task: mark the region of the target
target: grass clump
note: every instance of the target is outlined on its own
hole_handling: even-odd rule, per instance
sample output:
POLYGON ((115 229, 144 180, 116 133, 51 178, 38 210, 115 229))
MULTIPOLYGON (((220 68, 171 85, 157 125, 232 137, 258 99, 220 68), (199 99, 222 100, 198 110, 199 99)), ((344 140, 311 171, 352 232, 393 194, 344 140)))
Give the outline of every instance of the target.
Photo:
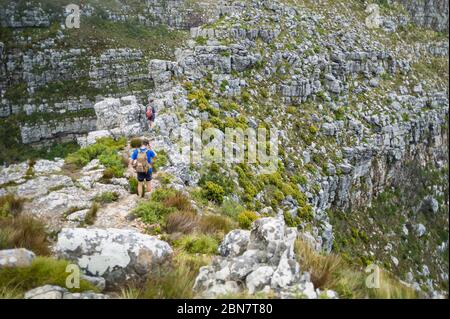
POLYGON ((24 199, 16 197, 14 194, 6 194, 8 195, 1 196, 0 199, 0 218, 4 217, 15 216, 21 212, 23 205, 24 199))
MULTIPOLYGON (((69 262, 64 260, 58 260, 46 257, 37 257, 29 267, 22 267, 0 268, 0 291, 7 291, 14 292, 14 294, 21 295, 27 291, 34 288, 45 285, 56 285, 62 287, 66 287, 66 279, 69 274, 66 269, 69 262)), ((98 289, 90 283, 84 280, 80 280, 80 288, 76 288, 68 289, 72 292, 93 291, 98 291, 98 289)))
POLYGON ((368 288, 366 285, 367 274, 351 266, 338 255, 332 254, 324 255, 317 252, 305 241, 298 239, 295 243, 295 252, 297 260, 302 268, 310 273, 314 287, 323 290, 330 289, 336 291, 340 298, 349 299, 376 298, 375 299, 403 299, 418 298, 417 292, 412 289, 393 277, 385 271, 380 269, 379 288, 368 288))
POLYGON ((194 234, 192 235, 188 235, 174 242, 175 247, 177 247, 190 254, 210 254, 208 255, 216 254, 219 243, 217 239, 211 236, 203 234, 194 234))
POLYGON ((236 223, 230 218, 225 216, 217 215, 205 215, 207 216, 202 216, 199 222, 199 230, 201 233, 216 234, 220 233, 221 234, 225 234, 236 228, 236 223))
POLYGON ((166 216, 165 221, 165 226, 164 228, 166 232, 170 234, 173 233, 179 233, 188 234, 194 232, 198 228, 199 222, 199 217, 194 212, 188 211, 179 211, 177 212, 173 212, 166 216))
POLYGON ((89 210, 86 215, 84 220, 84 224, 87 225, 92 225, 94 224, 97 217, 97 213, 99 208, 99 206, 97 202, 94 202, 89 210))
POLYGON ((49 243, 48 241, 46 227, 42 222, 31 216, 21 215, 24 200, 11 194, 9 194, 4 196, 0 197, 0 250, 4 249, 25 248, 39 255, 50 255, 49 243))
POLYGON ((199 256, 194 256, 181 252, 177 252, 173 259, 172 265, 169 268, 154 274, 151 274, 147 280, 145 287, 144 288, 131 290, 135 292, 131 296, 143 299, 192 299, 196 297, 193 288, 195 281, 199 271, 200 267, 205 266, 210 263, 210 257, 205 255, 199 256))
POLYGON ((94 198, 94 201, 101 204, 105 204, 114 202, 118 200, 119 198, 119 194, 116 192, 105 192, 99 195, 94 198))
POLYGON ((136 177, 131 177, 129 180, 129 190, 131 194, 138 194, 137 188, 138 186, 138 181, 136 177))
POLYGON ((244 211, 240 213, 239 213, 237 217, 237 221, 238 221, 240 227, 244 229, 249 229, 254 221, 258 219, 260 217, 256 212, 250 211, 244 211))

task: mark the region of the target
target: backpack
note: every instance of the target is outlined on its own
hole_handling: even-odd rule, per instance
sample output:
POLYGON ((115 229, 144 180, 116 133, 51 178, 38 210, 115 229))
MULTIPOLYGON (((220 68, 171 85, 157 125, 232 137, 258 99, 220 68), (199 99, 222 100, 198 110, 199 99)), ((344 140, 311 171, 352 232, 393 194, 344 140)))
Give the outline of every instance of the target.
POLYGON ((153 115, 153 107, 149 107, 148 109, 147 107, 146 116, 149 121, 150 120, 152 119, 153 115))
POLYGON ((137 162, 136 167, 136 171, 139 173, 147 173, 150 167, 150 164, 148 163, 147 156, 147 150, 143 152, 139 150, 138 151, 137 162))

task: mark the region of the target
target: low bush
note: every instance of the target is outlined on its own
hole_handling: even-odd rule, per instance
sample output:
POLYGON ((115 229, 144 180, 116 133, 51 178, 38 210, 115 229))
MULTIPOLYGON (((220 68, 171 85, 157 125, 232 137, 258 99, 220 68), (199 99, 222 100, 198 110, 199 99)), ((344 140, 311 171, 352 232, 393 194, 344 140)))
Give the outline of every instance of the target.
POLYGON ((240 212, 246 211, 245 210, 245 208, 241 205, 232 199, 226 198, 223 202, 221 206, 221 213, 232 218, 236 218, 240 212))
POLYGON ((133 215, 134 215, 142 219, 143 222, 149 224, 155 224, 161 222, 165 216, 175 211, 175 209, 166 207, 160 202, 151 200, 140 203, 133 211, 133 215))
POLYGON ((84 166, 94 159, 98 158, 101 164, 105 166, 108 171, 105 175, 110 175, 114 177, 122 177, 124 172, 124 165, 121 157, 117 152, 126 146, 126 139, 124 138, 117 140, 110 138, 101 138, 94 144, 81 149, 67 156, 65 160, 65 163, 70 166, 75 166, 79 168, 84 166))
POLYGON ((160 169, 168 164, 169 160, 167 153, 164 151, 159 151, 157 154, 156 160, 153 167, 155 171, 156 172, 160 170, 160 169))
POLYGON ((238 213, 237 220, 238 222, 240 227, 244 229, 249 229, 254 221, 258 219, 260 217, 256 212, 250 211, 244 211, 239 214, 238 213))
POLYGON ((224 190, 221 186, 210 181, 207 181, 204 185, 202 190, 204 198, 210 201, 220 204, 223 202, 224 196, 224 190))
POLYGON ((309 243, 298 239, 295 244, 295 251, 298 261, 302 268, 310 272, 311 278, 315 288, 331 288, 334 284, 334 278, 333 274, 338 270, 343 268, 343 261, 337 256, 332 254, 328 255, 322 255, 316 252, 309 243))
POLYGON ((180 192, 169 188, 157 188, 151 195, 149 200, 138 205, 138 206, 133 212, 134 215, 140 217, 145 223, 154 224, 163 222, 166 216, 177 211, 192 211, 192 207, 189 199, 180 192))
POLYGON ((195 234, 193 235, 188 235, 174 242, 175 247, 177 247, 183 250, 188 253, 193 254, 216 254, 219 243, 217 239, 211 236, 203 234, 195 234))

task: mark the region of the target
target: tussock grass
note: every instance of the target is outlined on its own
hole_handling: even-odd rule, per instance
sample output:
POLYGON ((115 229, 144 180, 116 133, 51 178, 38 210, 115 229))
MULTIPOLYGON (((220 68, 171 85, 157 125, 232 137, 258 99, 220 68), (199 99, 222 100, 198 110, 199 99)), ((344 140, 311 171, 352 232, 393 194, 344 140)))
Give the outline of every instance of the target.
POLYGON ((194 256, 178 251, 173 258, 173 262, 169 269, 165 269, 159 272, 150 275, 145 285, 141 287, 136 286, 132 286, 122 289, 120 297, 126 299, 192 299, 196 297, 193 288, 194 282, 200 268, 210 263, 211 258, 209 256, 201 255, 194 256))
MULTIPOLYGON (((58 285, 56 286, 66 287, 66 278, 70 274, 66 272, 66 268, 69 262, 64 260, 58 260, 46 257, 37 257, 29 267, 24 267, 4 268, 0 269, 0 293, 6 296, 17 296, 22 295, 27 291, 34 288, 45 285, 58 285)), ((95 291, 99 291, 96 287, 84 280, 80 280, 80 288, 68 289, 73 292, 79 292, 88 290, 95 291)))
POLYGON ((368 274, 351 266, 339 256, 333 254, 327 255, 323 255, 317 252, 306 242, 302 240, 297 240, 295 244, 295 249, 296 257, 302 269, 302 270, 310 272, 311 278, 315 288, 319 288, 322 290, 331 289, 338 293, 340 298, 351 299, 363 299, 367 298, 382 299, 411 299, 420 297, 416 291, 392 276, 384 270, 380 269, 379 288, 369 288, 365 285, 368 274))
POLYGON ((5 195, 0 197, 0 218, 5 217, 18 215, 21 211, 23 206, 24 200, 24 199, 18 197, 13 194, 7 194, 5 195))
POLYGON ((175 233, 180 233, 187 234, 191 233, 198 228, 199 222, 199 217, 194 213, 190 211, 183 211, 179 212, 174 212, 168 215, 165 220, 165 225, 164 229, 168 234, 175 233))
POLYGON ((45 226, 42 222, 31 216, 21 215, 17 217, 0 218, 0 249, 26 248, 39 255, 45 256, 50 255, 49 243, 45 226))

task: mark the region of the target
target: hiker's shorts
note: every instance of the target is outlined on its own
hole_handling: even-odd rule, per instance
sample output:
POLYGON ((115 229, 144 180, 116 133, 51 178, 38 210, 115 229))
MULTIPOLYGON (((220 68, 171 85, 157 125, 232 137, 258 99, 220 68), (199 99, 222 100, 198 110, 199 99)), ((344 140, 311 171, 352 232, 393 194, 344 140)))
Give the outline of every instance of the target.
POLYGON ((152 180, 152 172, 148 172, 146 173, 137 173, 137 178, 139 182, 143 182, 145 180, 148 182, 152 180))

